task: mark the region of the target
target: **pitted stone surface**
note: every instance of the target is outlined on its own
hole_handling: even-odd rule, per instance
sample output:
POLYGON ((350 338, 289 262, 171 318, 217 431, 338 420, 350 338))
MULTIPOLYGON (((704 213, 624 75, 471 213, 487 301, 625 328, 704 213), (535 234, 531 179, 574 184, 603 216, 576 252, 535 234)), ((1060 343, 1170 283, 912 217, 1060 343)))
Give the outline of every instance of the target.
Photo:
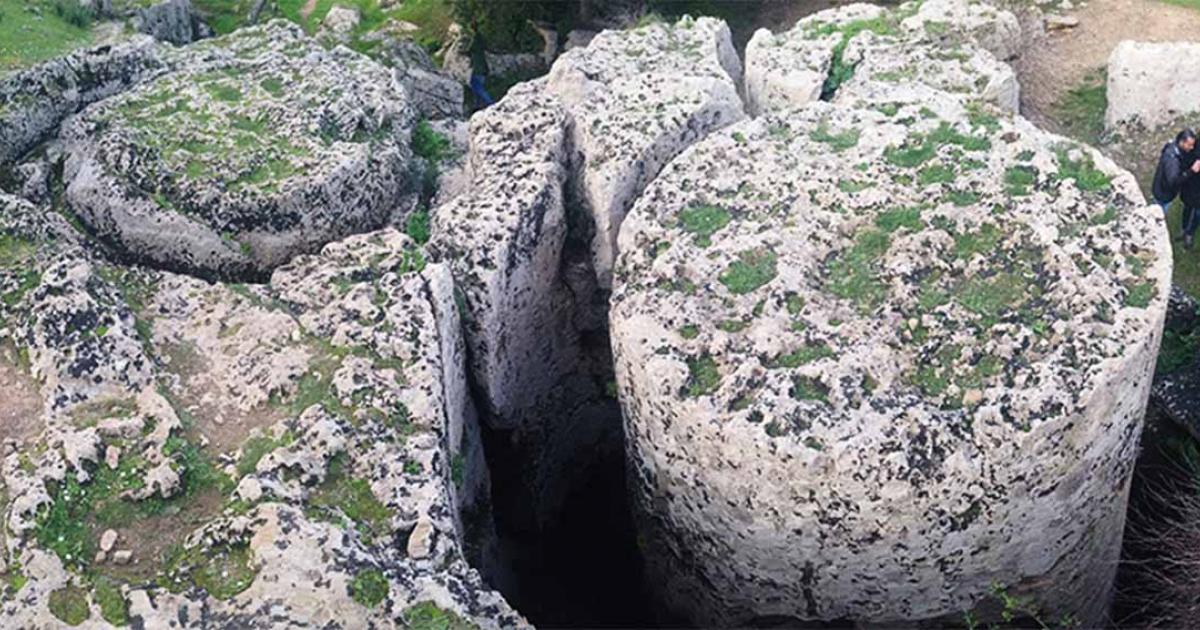
POLYGON ((604 31, 585 48, 572 49, 559 58, 544 81, 545 89, 562 101, 572 116, 573 168, 577 171, 574 195, 590 215, 594 230, 591 241, 593 263, 600 287, 608 288, 620 224, 636 197, 668 160, 689 144, 745 116, 736 86, 741 80, 741 64, 731 42, 728 26, 715 18, 684 19, 675 24, 654 23, 627 31, 604 31))
MULTIPOLYGON (((9 197, 0 197, 0 319, 5 341, 27 349, 31 374, 42 383, 41 433, 29 447, 4 458, 6 566, 26 581, 0 610, 5 627, 59 627, 48 602, 69 583, 97 602, 90 575, 114 578, 131 620, 146 627, 407 627, 414 605, 436 606, 483 628, 527 625, 467 564, 462 545, 465 517, 487 509, 488 480, 465 374, 465 349, 449 269, 427 263, 405 235, 389 229, 335 242, 274 272, 272 284, 252 287, 206 283, 168 273, 112 267, 55 214, 9 197), (66 509, 75 487, 103 493, 115 477, 134 476, 121 502, 165 501, 169 510, 84 531, 94 552, 80 556, 44 536, 48 515, 66 509), (138 538, 140 529, 166 527, 174 509, 193 516, 161 536, 178 537, 179 548, 159 556, 153 539, 138 538), (237 414, 268 411, 276 418, 270 426, 243 427, 237 414), (194 492, 197 474, 227 475, 226 483, 194 492), (377 581, 377 602, 358 593, 365 574, 377 581), (189 409, 193 388, 204 391, 205 402, 189 409), (122 579, 130 571, 148 578, 122 579)), ((93 603, 89 626, 108 627, 93 603)))
POLYGON ((1099 154, 978 105, 966 109, 951 99, 939 111, 908 104, 888 113, 821 104, 736 125, 689 149, 669 165, 638 202, 623 228, 613 301, 612 332, 642 534, 649 537, 651 574, 669 604, 705 625, 740 625, 756 618, 851 619, 898 623, 957 616, 981 603, 996 581, 1050 614, 1074 613, 1087 627, 1103 612, 1120 546, 1126 495, 1169 289, 1170 249, 1157 212, 1147 208, 1134 180, 1099 154))
POLYGON ((181 49, 173 63, 180 69, 92 107, 64 128, 62 134, 70 149, 66 169, 68 202, 81 219, 101 237, 140 260, 189 273, 223 277, 262 276, 297 254, 312 251, 331 240, 381 226, 408 185, 408 135, 414 112, 389 71, 344 47, 326 51, 292 25, 277 21, 181 49))
MULTIPOLYGON (((973 44, 980 37, 969 27, 959 28, 960 22, 942 22, 920 13, 925 4, 907 3, 892 11, 873 5, 855 4, 811 15, 799 21, 791 31, 775 35, 764 29, 757 32, 746 48, 746 95, 749 112, 758 114, 801 106, 821 98, 845 105, 872 106, 891 102, 918 103, 930 98, 964 100, 982 99, 1012 112, 1018 111, 1019 87, 1014 71, 986 49, 973 44), (829 77, 845 73, 836 81, 829 77)), ((995 12, 984 4, 970 5, 960 0, 945 0, 942 11, 972 13, 972 7, 995 12)))
POLYGON ((577 358, 571 348, 569 299, 558 273, 567 229, 563 200, 566 158, 567 114, 556 99, 528 85, 519 87, 500 103, 471 119, 471 144, 467 167, 470 183, 465 192, 434 212, 432 252, 454 268, 466 307, 466 331, 476 381, 483 389, 500 426, 513 427, 521 412, 566 373, 577 358))

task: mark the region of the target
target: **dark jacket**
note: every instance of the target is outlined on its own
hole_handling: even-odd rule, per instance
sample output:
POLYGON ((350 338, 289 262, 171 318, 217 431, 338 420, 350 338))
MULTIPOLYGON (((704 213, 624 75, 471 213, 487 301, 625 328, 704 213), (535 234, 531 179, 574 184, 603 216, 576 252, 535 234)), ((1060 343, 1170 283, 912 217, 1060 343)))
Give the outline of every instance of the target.
POLYGON ((1187 154, 1182 162, 1182 168, 1191 175, 1185 178, 1181 188, 1180 196, 1186 208, 1196 209, 1200 208, 1200 177, 1190 171, 1193 162, 1200 158, 1200 152, 1195 152, 1187 154))
POLYGON ((1180 193, 1185 181, 1195 178, 1190 170, 1192 154, 1182 152, 1175 142, 1169 142, 1163 148, 1154 177, 1152 191, 1154 198, 1160 202, 1168 202, 1174 200, 1180 193))
POLYGON ((486 44, 483 37, 477 29, 473 32, 469 52, 469 56, 472 75, 486 77, 489 73, 486 54, 486 44))

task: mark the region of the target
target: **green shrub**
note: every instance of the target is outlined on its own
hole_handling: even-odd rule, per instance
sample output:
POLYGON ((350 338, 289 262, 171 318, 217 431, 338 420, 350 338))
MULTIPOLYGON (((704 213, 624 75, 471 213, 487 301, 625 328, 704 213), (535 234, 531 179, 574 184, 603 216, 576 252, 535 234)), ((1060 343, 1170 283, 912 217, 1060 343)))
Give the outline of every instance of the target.
POLYGON ((435 166, 452 157, 453 151, 450 140, 443 134, 433 129, 427 121, 423 120, 417 123, 412 133, 411 145, 414 154, 427 160, 435 166))

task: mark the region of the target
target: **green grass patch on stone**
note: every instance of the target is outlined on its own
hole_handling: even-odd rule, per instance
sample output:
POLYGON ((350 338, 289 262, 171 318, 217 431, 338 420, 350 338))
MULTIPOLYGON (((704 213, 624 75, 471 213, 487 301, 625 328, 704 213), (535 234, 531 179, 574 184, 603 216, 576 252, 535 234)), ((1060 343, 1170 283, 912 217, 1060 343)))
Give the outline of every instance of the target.
POLYGON ((921 209, 916 207, 911 208, 904 208, 891 210, 880 213, 875 220, 875 225, 886 233, 891 233, 901 228, 905 228, 912 231, 920 230, 923 225, 921 218, 921 209))
POLYGON ((890 239, 885 231, 878 229, 867 229, 858 232, 852 247, 826 262, 826 290, 840 298, 850 300, 864 310, 871 310, 881 302, 886 289, 878 279, 875 268, 876 261, 885 254, 890 244, 890 239))
POLYGON ((367 569, 357 573, 351 583, 350 587, 352 598, 357 602, 372 609, 386 600, 389 593, 389 584, 387 578, 381 571, 374 569, 367 569))
POLYGON ((477 626, 464 620, 455 613, 441 608, 432 602, 426 601, 413 605, 402 612, 403 626, 409 630, 477 630, 477 626))
POLYGON ((798 375, 792 378, 792 384, 788 394, 795 400, 810 401, 828 402, 829 388, 817 379, 802 375, 798 375))
POLYGON ((821 343, 805 345, 788 353, 775 357, 767 363, 767 367, 772 369, 795 368, 834 355, 833 351, 825 344, 821 343))
POLYGON ((432 128, 428 121, 422 120, 417 123, 412 132, 411 146, 414 154, 427 160, 432 164, 436 166, 449 159, 453 158, 454 151, 451 142, 448 137, 432 128))
POLYGON ((718 279, 730 292, 736 295, 743 295, 754 291, 770 282, 777 275, 776 264, 777 256, 772 252, 761 249, 744 251, 739 254, 739 258, 728 266, 718 279))
POLYGON ((1035 169, 1029 166, 1018 165, 1009 167, 1005 170, 1004 177, 1004 183, 1006 192, 1011 196, 1015 197, 1026 196, 1032 192, 1031 189, 1036 182, 1037 178, 1037 173, 1035 169))
POLYGON ((1108 190, 1111 184, 1111 177, 1095 167, 1094 161, 1090 152, 1080 148, 1081 157, 1076 160, 1071 159, 1070 152, 1067 148, 1059 148, 1055 152, 1059 170, 1058 176, 1061 178, 1074 180, 1077 187, 1084 192, 1102 192, 1108 190))
POLYGON ((835 152, 841 152, 854 147, 858 144, 860 137, 860 131, 857 129, 851 129, 838 133, 832 133, 829 128, 827 122, 821 122, 814 131, 810 132, 810 137, 813 141, 828 145, 835 152))
POLYGON ((730 213, 723 208, 712 205, 700 205, 687 208, 679 213, 679 223, 683 230, 694 235, 695 243, 701 247, 706 247, 711 244, 711 236, 729 223, 731 219, 730 213))
POLYGON ((310 495, 307 510, 315 516, 331 522, 340 523, 339 514, 345 516, 368 541, 376 540, 391 531, 392 510, 377 499, 367 480, 350 476, 346 455, 340 454, 330 460, 325 480, 310 495))
POLYGON ((248 588, 253 582, 257 574, 248 545, 220 545, 208 548, 201 544, 190 548, 176 548, 168 557, 163 575, 159 580, 159 585, 174 593, 180 593, 194 587, 202 589, 217 600, 230 599, 248 588))
POLYGON ((716 391, 720 383, 720 374, 715 360, 710 355, 704 355, 687 361, 689 376, 685 389, 686 396, 694 398, 710 394, 716 391))

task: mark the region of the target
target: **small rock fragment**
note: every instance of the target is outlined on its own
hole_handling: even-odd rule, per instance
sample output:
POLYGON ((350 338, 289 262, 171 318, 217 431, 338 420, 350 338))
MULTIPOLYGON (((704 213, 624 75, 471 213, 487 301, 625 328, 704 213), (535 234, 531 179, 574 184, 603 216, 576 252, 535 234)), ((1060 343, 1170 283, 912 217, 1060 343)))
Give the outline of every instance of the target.
POLYGON ((116 531, 108 528, 101 536, 99 545, 102 552, 108 552, 112 550, 118 539, 118 535, 116 531))
POLYGON ((132 557, 132 550, 119 550, 114 553, 113 558, 114 562, 118 564, 127 564, 131 561, 132 557))

